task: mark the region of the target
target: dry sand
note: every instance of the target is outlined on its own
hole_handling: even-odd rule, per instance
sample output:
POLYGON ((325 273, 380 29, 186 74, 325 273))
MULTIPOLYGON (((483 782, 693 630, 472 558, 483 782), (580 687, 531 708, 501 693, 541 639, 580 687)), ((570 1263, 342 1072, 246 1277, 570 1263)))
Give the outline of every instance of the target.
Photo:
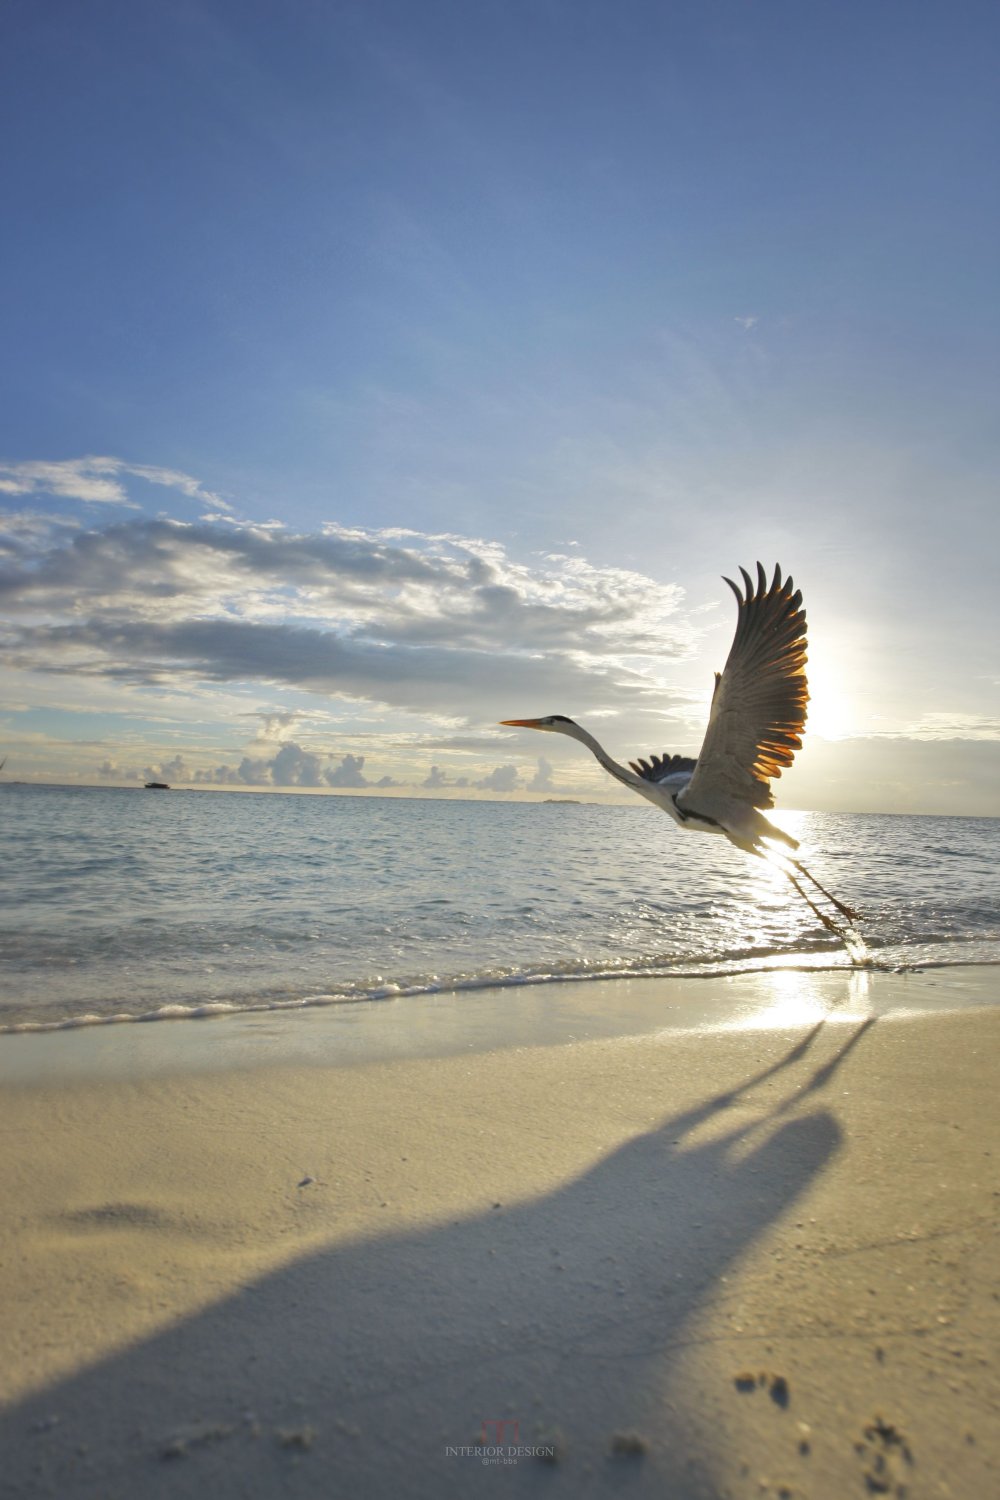
POLYGON ((996 969, 904 977, 776 976, 713 987, 742 1025, 686 1032, 676 1013, 711 1009, 707 981, 590 986, 582 1005, 628 1016, 627 1034, 511 1046, 503 995, 464 997, 477 1050, 459 1050, 461 1021, 441 1057, 400 1043, 399 1029, 421 1031, 418 1001, 401 1002, 382 1026, 394 1056, 343 1061, 335 1023, 283 1017, 255 1050, 234 1022, 206 1022, 3 1041, 4 1129, 0 1279, 4 1327, 2 1490, 12 1495, 104 1500, 156 1497, 457 1497, 499 1495, 710 1497, 991 1496, 1000 1492, 997 1042, 996 969), (551 1455, 484 1464, 489 1446, 553 1449, 551 1455), (979 1008, 928 1014, 940 999, 979 1008))

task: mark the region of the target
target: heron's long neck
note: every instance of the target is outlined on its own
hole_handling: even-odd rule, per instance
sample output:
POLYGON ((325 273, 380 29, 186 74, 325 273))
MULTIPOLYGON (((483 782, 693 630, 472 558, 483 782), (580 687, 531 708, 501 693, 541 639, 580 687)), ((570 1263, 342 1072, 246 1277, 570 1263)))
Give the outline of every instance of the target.
POLYGON ((590 733, 574 723, 572 735, 588 748, 599 762, 611 775, 624 784, 634 789, 642 785, 640 778, 636 777, 630 770, 616 762, 590 733))

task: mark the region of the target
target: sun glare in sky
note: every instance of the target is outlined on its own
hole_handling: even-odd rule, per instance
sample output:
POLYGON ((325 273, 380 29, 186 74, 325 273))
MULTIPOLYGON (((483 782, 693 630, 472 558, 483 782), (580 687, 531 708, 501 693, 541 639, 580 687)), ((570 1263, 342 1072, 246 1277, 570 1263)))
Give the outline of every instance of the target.
POLYGON ((828 741, 843 739, 864 733, 865 727, 857 700, 851 691, 850 673, 840 662, 836 648, 827 642, 810 647, 807 668, 810 694, 806 732, 828 741))

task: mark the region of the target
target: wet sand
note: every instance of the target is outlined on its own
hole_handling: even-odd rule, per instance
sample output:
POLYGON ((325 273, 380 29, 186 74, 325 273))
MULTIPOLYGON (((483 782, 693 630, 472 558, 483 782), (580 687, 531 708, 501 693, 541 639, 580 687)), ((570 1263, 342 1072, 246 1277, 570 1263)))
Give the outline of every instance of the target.
POLYGON ((0 1285, 4 1327, 2 1491, 18 1496, 96 1497, 463 1496, 481 1493, 701 1497, 985 1496, 1000 1491, 1000 1253, 997 1236, 999 971, 966 969, 907 976, 792 975, 591 986, 560 996, 495 994, 392 1005, 371 1018, 285 1016, 263 1023, 207 1022, 1 1039, 4 1132, 0 1285))

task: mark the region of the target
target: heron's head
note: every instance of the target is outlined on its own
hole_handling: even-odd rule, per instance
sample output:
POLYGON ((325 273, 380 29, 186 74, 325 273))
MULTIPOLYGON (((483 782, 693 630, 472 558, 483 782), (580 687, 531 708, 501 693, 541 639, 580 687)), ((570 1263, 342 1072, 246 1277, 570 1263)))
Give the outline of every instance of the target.
POLYGON ((502 725, 509 727, 522 727, 552 732, 559 732, 573 735, 579 728, 574 721, 563 715, 550 715, 541 718, 500 721, 502 725))

